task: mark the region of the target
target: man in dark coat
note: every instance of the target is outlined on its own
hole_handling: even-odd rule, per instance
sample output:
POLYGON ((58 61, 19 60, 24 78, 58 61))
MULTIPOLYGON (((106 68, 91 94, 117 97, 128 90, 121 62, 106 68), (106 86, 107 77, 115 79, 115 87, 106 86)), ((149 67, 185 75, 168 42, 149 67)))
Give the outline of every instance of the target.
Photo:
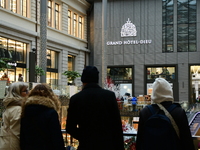
POLYGON ((66 130, 71 136, 79 141, 79 145, 78 150, 124 150, 122 125, 121 119, 116 99, 114 92, 109 91, 101 88, 98 84, 99 72, 96 67, 92 66, 87 66, 83 71, 81 79, 83 83, 83 87, 82 91, 72 96, 70 100, 67 117, 66 130))
MULTIPOLYGON (((179 137, 181 138, 176 138, 176 142, 177 150, 194 150, 194 146, 193 141, 191 134, 187 117, 185 112, 178 103, 174 103, 177 107, 173 109, 170 113, 177 125, 179 130, 179 137)), ((165 109, 169 108, 173 103, 174 101, 173 95, 173 91, 171 86, 165 79, 161 78, 157 78, 153 84, 152 86, 153 90, 152 93, 151 98, 154 104, 152 104, 152 105, 155 110, 155 112, 159 112, 159 108, 157 104, 160 104, 165 107, 165 109)), ((139 150, 144 150, 144 146, 148 144, 144 142, 145 140, 145 132, 144 134, 145 128, 145 123, 152 114, 151 114, 150 110, 146 107, 140 111, 139 120, 139 124, 137 136, 136 145, 136 149, 139 150)), ((166 146, 168 143, 165 145, 161 145, 158 141, 158 139, 154 139, 155 143, 153 144, 155 145, 153 149, 152 149, 147 146, 147 150, 161 150, 166 149, 166 146)))

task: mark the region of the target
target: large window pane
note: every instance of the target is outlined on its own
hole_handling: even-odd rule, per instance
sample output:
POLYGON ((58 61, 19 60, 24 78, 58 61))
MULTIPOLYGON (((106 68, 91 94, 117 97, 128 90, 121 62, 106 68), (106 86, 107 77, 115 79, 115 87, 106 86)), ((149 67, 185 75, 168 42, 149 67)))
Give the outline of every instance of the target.
POLYGON ((180 34, 184 34, 184 33, 188 34, 188 24, 179 24, 178 27, 178 31, 176 31, 180 34))
POLYGON ((73 21, 73 35, 76 36, 77 36, 77 14, 74 14, 73 21))
POLYGON ((47 50, 47 68, 58 69, 58 53, 55 51, 47 50))
POLYGON ((174 27, 173 29, 174 9, 173 11, 174 1, 172 0, 163 0, 162 3, 163 7, 162 5, 163 12, 162 13, 162 17, 163 21, 162 19, 163 24, 162 29, 162 35, 163 33, 162 40, 163 44, 162 45, 162 51, 165 52, 171 52, 175 51, 173 49, 173 45, 174 27))
POLYGON ((108 76, 113 80, 132 80, 132 68, 117 67, 113 67, 111 68, 107 68, 107 76, 108 76))
POLYGON ((180 52, 187 52, 188 50, 188 42, 186 42, 182 41, 182 42, 177 44, 177 51, 180 52))
POLYGON ((75 67, 75 57, 76 56, 68 55, 68 69, 69 71, 73 71, 75 67))
POLYGON ((83 19, 80 15, 79 18, 79 38, 82 38, 82 33, 83 23, 83 19))
POLYGON ((170 67, 164 66, 166 67, 147 67, 147 81, 154 80, 157 78, 163 78, 169 81, 170 80, 175 80, 175 67, 170 67))
POLYGON ((21 15, 25 17, 27 17, 27 0, 21 0, 21 15))
POLYGON ((16 42, 16 62, 21 63, 25 62, 24 61, 24 56, 23 58, 24 53, 23 55, 24 51, 23 52, 24 47, 22 42, 16 42))
POLYGON ((71 34, 71 12, 72 11, 68 10, 68 34, 71 34))
POLYGON ((0 7, 5 8, 6 8, 6 0, 0 0, 0 7))
POLYGON ((56 5, 55 12, 55 28, 58 29, 59 29, 59 5, 58 4, 54 4, 56 5))
POLYGON ((51 26, 52 24, 52 1, 50 0, 48 2, 48 26, 51 26))
POLYGON ((14 12, 15 14, 17 11, 17 0, 10 0, 10 10, 14 12))
POLYGON ((196 41, 196 0, 178 0, 177 7, 178 7, 177 12, 177 32, 178 30, 177 39, 177 50, 178 52, 195 51, 196 45, 195 47, 196 41))

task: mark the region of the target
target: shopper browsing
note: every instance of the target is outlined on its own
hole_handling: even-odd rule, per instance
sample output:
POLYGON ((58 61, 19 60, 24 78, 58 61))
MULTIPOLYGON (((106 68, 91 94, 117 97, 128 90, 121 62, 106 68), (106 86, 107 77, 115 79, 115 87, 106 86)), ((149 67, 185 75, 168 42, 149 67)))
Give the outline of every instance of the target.
POLYGON ((8 89, 8 92, 4 100, 3 101, 3 105, 5 106, 5 110, 3 114, 3 117, 1 125, 0 136, 0 150, 20 150, 20 122, 21 110, 21 106, 23 102, 23 98, 27 96, 28 92, 28 86, 26 83, 22 82, 17 82, 11 84, 8 89))
POLYGON ((60 123, 59 121, 60 103, 57 96, 55 95, 49 85, 45 84, 38 84, 31 90, 29 94, 27 99, 26 99, 22 108, 21 130, 20 137, 20 142, 21 150, 65 150, 64 145, 63 137, 62 136, 60 123))
POLYGON ((123 138, 122 125, 119 111, 115 95, 115 93, 101 88, 98 84, 99 76, 99 72, 95 66, 88 66, 84 68, 82 73, 81 80, 83 83, 83 87, 82 91, 76 94, 71 97, 67 116, 66 131, 73 137, 79 141, 79 145, 78 150, 124 150, 123 138))
POLYGON ((137 150, 194 150, 193 140, 191 134, 187 117, 185 112, 179 104, 174 103, 173 92, 171 85, 165 79, 161 78, 157 78, 152 86, 153 90, 152 93, 151 98, 154 104, 147 106, 140 111, 139 118, 139 123, 137 136, 136 147, 137 150), (154 118, 154 122, 150 122, 153 120, 154 118), (169 114, 166 113, 169 112, 169 114), (171 119, 170 117, 171 114, 171 119))

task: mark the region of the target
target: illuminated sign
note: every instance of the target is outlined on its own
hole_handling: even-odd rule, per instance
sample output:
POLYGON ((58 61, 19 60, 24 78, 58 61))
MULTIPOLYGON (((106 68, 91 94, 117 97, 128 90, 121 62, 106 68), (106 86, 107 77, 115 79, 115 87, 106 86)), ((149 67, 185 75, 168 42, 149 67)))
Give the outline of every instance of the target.
MULTIPOLYGON (((137 36, 137 32, 136 27, 133 23, 132 24, 130 20, 128 17, 128 21, 122 26, 121 30, 120 34, 121 32, 121 37, 135 37, 137 36)), ((108 46, 113 45, 135 45, 142 44, 140 45, 145 44, 151 44, 152 42, 152 40, 141 39, 139 40, 132 40, 116 41, 107 41, 107 43, 106 43, 108 46)))
POLYGON ((15 66, 16 68, 17 64, 18 63, 14 63, 8 62, 8 65, 13 66, 15 66))

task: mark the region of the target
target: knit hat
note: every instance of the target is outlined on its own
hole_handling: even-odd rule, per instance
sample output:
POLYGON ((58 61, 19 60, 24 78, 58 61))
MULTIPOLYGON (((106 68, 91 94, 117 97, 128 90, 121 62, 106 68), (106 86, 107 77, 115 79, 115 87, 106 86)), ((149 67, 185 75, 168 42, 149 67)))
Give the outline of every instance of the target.
POLYGON ((99 79, 99 73, 98 69, 94 66, 86 66, 83 70, 81 78, 81 81, 84 83, 98 83, 99 79))
POLYGON ((125 93, 125 96, 130 96, 130 93, 125 93))
POLYGON ((173 91, 171 85, 170 86, 169 82, 162 78, 156 78, 155 82, 153 83, 152 88, 153 88, 151 98, 154 103, 160 103, 166 101, 171 101, 173 102, 174 100, 173 95, 173 91))

